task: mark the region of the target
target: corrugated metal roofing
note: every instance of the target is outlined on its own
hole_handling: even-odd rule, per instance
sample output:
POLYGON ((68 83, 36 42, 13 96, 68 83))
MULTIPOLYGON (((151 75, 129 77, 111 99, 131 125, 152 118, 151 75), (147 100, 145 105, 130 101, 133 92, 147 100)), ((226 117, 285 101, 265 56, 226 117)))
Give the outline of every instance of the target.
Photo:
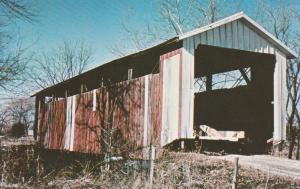
POLYGON ((122 60, 126 60, 128 58, 134 57, 141 54, 146 53, 153 50, 166 46, 167 46, 174 43, 174 42, 178 42, 178 37, 173 37, 175 38, 172 38, 163 42, 149 48, 136 52, 125 56, 111 61, 106 63, 102 64, 101 65, 86 71, 83 73, 68 79, 60 82, 56 84, 43 89, 35 92, 31 97, 36 96, 39 94, 44 92, 50 90, 59 85, 63 85, 68 83, 73 80, 81 77, 84 75, 88 74, 91 72, 101 68, 108 64, 113 64, 111 63, 117 62, 122 60))

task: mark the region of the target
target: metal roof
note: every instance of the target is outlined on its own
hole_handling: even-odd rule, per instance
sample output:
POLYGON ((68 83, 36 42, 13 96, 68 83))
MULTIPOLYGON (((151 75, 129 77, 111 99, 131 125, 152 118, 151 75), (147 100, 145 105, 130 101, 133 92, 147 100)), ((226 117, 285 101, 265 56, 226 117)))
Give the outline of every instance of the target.
POLYGON ((131 54, 126 55, 120 58, 118 58, 100 65, 86 71, 80 74, 66 80, 60 82, 56 84, 34 92, 32 96, 31 94, 31 97, 36 96, 46 91, 51 90, 59 86, 67 85, 67 84, 76 79, 82 77, 82 76, 90 73, 95 70, 100 69, 106 65, 109 64, 120 61, 121 60, 126 60, 127 58, 134 57, 141 54, 146 53, 159 48, 163 48, 163 47, 178 41, 178 37, 174 37, 170 39, 153 46, 142 50, 131 54))

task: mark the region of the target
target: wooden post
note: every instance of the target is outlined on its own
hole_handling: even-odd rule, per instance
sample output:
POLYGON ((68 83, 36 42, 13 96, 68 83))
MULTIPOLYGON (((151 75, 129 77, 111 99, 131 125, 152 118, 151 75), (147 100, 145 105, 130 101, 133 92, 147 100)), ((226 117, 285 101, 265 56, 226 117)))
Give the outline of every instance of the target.
POLYGON ((150 174, 149 185, 151 189, 153 185, 154 166, 155 154, 155 147, 151 145, 150 148, 151 153, 150 160, 150 174))
POLYGON ((131 80, 132 78, 133 69, 131 68, 129 69, 128 70, 128 80, 131 80))
POLYGON ((29 162, 29 151, 27 147, 25 151, 26 151, 26 163, 27 169, 28 171, 30 167, 29 162))
POLYGON ((82 83, 80 86, 80 92, 82 95, 84 88, 82 87, 84 87, 82 83))
POLYGON ((181 150, 184 151, 185 147, 185 143, 183 139, 180 143, 181 143, 181 150))
POLYGON ((235 157, 234 162, 234 171, 233 176, 232 189, 236 189, 237 187, 238 177, 237 179, 238 175, 238 162, 239 158, 237 157, 235 157))
POLYGON ((211 91, 212 89, 212 74, 208 74, 210 75, 207 75, 206 86, 206 91, 211 91))
POLYGON ((104 85, 104 80, 102 76, 101 78, 101 82, 100 86, 103 87, 104 85))
POLYGON ((35 108, 34 123, 34 130, 33 128, 34 135, 34 139, 37 140, 38 130, 38 122, 39 114, 38 116, 39 112, 40 104, 41 103, 39 98, 37 95, 35 98, 35 108))
POLYGON ((37 160, 36 173, 37 177, 39 180, 40 172, 40 155, 38 151, 37 159, 36 162, 37 160))
MULTIPOLYGON (((147 115, 147 138, 148 136, 146 145, 150 145, 150 149, 152 149, 153 143, 152 139, 154 126, 152 124, 152 110, 151 105, 152 103, 151 98, 152 90, 151 86, 152 80, 152 75, 149 75, 149 77, 145 79, 148 79, 148 88, 144 90, 148 90, 147 95, 148 100, 147 104, 148 103, 145 107, 148 110, 147 115)), ((149 155, 151 155, 150 152, 149 155)))
POLYGON ((251 81, 250 80, 247 75, 246 71, 242 68, 240 69, 239 70, 243 78, 246 82, 248 85, 249 85, 251 81))
POLYGON ((110 153, 107 153, 107 151, 104 155, 105 166, 105 170, 110 170, 110 157, 111 159, 110 153))

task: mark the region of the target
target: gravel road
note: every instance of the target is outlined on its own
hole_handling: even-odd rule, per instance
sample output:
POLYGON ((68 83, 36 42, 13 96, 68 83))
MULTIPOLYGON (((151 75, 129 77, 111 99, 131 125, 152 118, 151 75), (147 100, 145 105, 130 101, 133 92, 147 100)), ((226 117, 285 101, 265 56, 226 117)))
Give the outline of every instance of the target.
POLYGON ((267 155, 253 155, 249 156, 243 155, 226 155, 222 156, 212 156, 215 158, 230 161, 234 161, 234 157, 239 157, 239 165, 261 170, 268 173, 268 172, 275 175, 284 176, 290 177, 296 179, 300 179, 300 161, 281 158, 267 155))

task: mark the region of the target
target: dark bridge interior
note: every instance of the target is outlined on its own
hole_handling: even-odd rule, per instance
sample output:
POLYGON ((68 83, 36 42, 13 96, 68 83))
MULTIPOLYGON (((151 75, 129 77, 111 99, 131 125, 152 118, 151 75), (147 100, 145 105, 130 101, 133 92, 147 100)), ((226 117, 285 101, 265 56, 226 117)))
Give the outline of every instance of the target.
POLYGON ((256 145, 266 144, 267 140, 272 137, 273 127, 273 78, 275 63, 275 59, 274 55, 237 50, 203 45, 199 45, 195 52, 195 83, 196 87, 194 113, 194 129, 197 131, 200 125, 206 125, 220 131, 245 131, 246 138, 252 143, 256 145))

